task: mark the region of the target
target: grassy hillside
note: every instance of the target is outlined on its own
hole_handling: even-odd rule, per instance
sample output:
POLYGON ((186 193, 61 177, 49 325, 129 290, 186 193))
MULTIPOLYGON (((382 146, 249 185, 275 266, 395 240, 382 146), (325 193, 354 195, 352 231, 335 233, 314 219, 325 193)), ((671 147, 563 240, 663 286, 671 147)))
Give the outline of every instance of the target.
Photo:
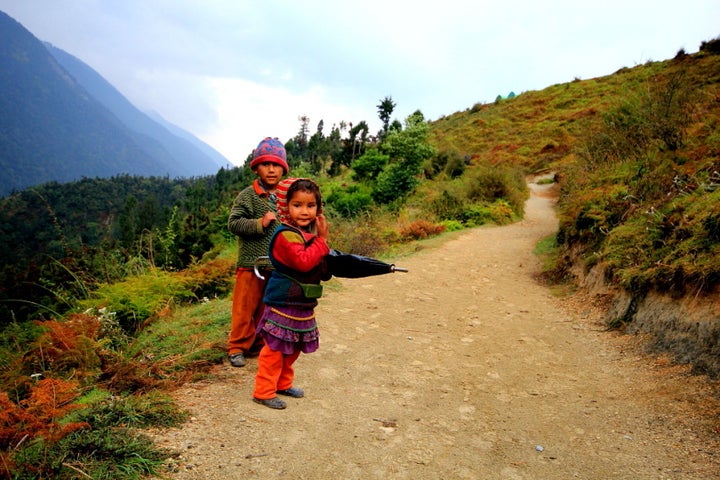
MULTIPOLYGON (((559 206, 561 221, 558 241, 567 259, 584 263, 585 268, 604 262, 610 280, 634 290, 657 288, 682 292, 689 290, 707 292, 720 282, 720 206, 717 187, 720 183, 720 57, 707 48, 694 55, 679 54, 675 59, 622 69, 609 76, 586 80, 576 80, 487 105, 477 105, 433 123, 431 137, 438 148, 456 151, 473 159, 497 165, 515 164, 530 172, 550 169, 558 172, 563 194, 559 206)), ((570 266, 560 263, 560 269, 570 266)))

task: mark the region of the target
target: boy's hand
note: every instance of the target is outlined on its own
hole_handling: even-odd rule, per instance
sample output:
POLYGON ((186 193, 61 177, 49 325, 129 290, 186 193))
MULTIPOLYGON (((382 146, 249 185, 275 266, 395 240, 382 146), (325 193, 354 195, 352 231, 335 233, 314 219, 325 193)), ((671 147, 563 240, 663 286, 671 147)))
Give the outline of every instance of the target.
POLYGON ((269 211, 261 218, 261 220, 263 228, 267 228, 272 222, 272 221, 276 220, 276 215, 273 211, 269 211))
POLYGON ((329 225, 324 215, 319 213, 316 218, 317 235, 323 239, 327 239, 329 234, 329 225))

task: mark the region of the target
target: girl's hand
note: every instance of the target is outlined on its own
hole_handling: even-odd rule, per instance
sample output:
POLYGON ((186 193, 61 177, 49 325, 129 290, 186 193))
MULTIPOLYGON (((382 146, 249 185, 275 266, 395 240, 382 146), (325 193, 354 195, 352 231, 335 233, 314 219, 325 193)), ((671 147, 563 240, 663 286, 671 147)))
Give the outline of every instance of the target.
POLYGON ((267 228, 272 222, 272 221, 276 220, 276 216, 274 212, 270 211, 269 210, 261 219, 261 220, 263 228, 267 228))
POLYGON ((323 214, 319 214, 316 218, 317 235, 323 239, 327 239, 329 234, 329 225, 326 218, 323 214))

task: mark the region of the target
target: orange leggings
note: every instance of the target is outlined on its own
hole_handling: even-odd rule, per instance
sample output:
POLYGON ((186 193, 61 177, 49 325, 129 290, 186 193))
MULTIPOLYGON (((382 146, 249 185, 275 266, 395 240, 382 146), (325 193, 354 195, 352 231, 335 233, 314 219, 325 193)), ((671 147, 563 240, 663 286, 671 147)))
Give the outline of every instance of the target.
POLYGON ((258 399, 264 400, 276 397, 277 390, 287 390, 293 386, 294 374, 293 364, 297 359, 300 353, 299 349, 288 356, 280 352, 271 350, 266 344, 262 349, 259 356, 253 396, 258 399))

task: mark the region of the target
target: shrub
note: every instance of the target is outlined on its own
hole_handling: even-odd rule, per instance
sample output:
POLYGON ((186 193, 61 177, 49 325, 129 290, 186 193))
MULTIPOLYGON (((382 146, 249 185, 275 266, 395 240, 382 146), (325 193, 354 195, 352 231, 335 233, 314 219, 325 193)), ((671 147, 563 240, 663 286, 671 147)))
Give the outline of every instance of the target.
POLYGON ((367 211, 372 207, 373 202, 370 192, 358 185, 352 185, 342 189, 334 189, 325 199, 328 205, 341 216, 345 218, 350 218, 355 217, 367 211))
POLYGON ((126 332, 135 333, 145 320, 154 315, 160 314, 163 310, 179 302, 197 299, 184 277, 155 269, 149 274, 127 278, 126 280, 112 284, 104 284, 91 294, 90 299, 79 301, 80 307, 84 310, 91 308, 105 308, 116 313, 117 319, 120 325, 126 332))
POLYGON ((362 155, 353 161, 352 165, 353 175, 353 180, 358 181, 370 181, 374 180, 387 164, 389 160, 389 156, 381 153, 375 149, 369 149, 362 155))
POLYGON ((462 223, 456 220, 442 220, 441 225, 445 227, 445 231, 450 232, 452 232, 462 230, 465 228, 462 223))
POLYGON ((400 229, 400 235, 402 239, 409 240, 415 240, 427 238, 427 237, 439 234, 445 231, 445 226, 441 224, 441 225, 434 224, 426 220, 418 220, 403 226, 400 229))
POLYGON ((455 178, 460 176, 464 173, 466 165, 465 159, 457 152, 451 152, 443 151, 432 157, 425 162, 424 169, 425 177, 431 179, 438 175, 440 172, 444 172, 449 178, 455 178))
POLYGON ((404 198, 412 192, 418 183, 416 176, 417 173, 414 168, 411 168, 403 162, 396 162, 388 165, 378 176, 376 186, 372 193, 373 199, 379 204, 388 204, 404 198))
POLYGON ((696 101, 696 95, 682 72, 670 76, 667 80, 653 79, 648 83, 647 88, 627 97, 617 106, 604 115, 603 124, 601 128, 591 133, 585 141, 581 143, 578 153, 592 169, 604 164, 631 161, 644 157, 654 147, 674 151, 684 146, 696 101))
POLYGON ((430 202, 429 207, 430 211, 442 220, 461 220, 465 207, 465 202, 462 198, 458 198, 458 194, 450 191, 446 189, 436 198, 430 202))
POLYGON ((227 294, 231 291, 234 284, 234 277, 235 263, 233 259, 225 258, 216 258, 209 261, 194 264, 177 274, 180 280, 191 289, 194 299, 210 298, 227 294))
POLYGON ((714 54, 720 54, 720 37, 707 41, 702 41, 699 50, 703 52, 714 54))
POLYGON ((460 176, 464 173, 465 169, 465 163, 463 158, 459 154, 455 154, 448 159, 444 168, 444 172, 446 173, 449 178, 455 178, 460 176))
POLYGON ((368 256, 373 256, 380 252, 387 246, 387 242, 383 237, 380 226, 370 218, 362 216, 338 222, 334 222, 331 231, 331 243, 336 249, 346 253, 351 253, 368 256))

